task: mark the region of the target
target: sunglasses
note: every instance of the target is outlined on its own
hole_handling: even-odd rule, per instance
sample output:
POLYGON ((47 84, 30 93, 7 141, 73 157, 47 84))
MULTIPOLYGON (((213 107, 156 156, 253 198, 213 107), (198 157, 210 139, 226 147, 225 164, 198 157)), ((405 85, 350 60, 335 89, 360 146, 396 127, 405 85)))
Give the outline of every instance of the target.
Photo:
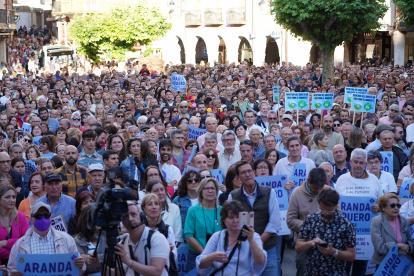
POLYGON ((30 106, 25 106, 25 108, 33 108, 30 106))
POLYGON ((206 154, 205 156, 208 158, 216 158, 217 155, 215 154, 206 154))
POLYGON ((111 98, 104 98, 104 100, 109 100, 111 98))
POLYGON ((149 122, 149 124, 157 124, 157 122, 156 121, 153 121, 149 122))
POLYGON ((145 115, 147 115, 151 114, 151 112, 145 112, 145 115))
POLYGON ((210 175, 204 175, 206 176, 201 176, 202 179, 209 178, 213 177, 210 175))
POLYGON ((78 106, 82 106, 80 107, 85 106, 86 106, 86 104, 81 104, 78 106))
POLYGON ((180 108, 187 108, 187 106, 180 106, 180 108))
POLYGON ((123 118, 125 116, 123 115, 117 115, 118 118, 123 118))
POLYGON ((378 106, 380 106, 384 105, 384 103, 378 103, 378 106))
POLYGON ((340 127, 342 125, 340 124, 334 124, 334 127, 340 127))
POLYGON ((189 184, 194 183, 198 183, 199 181, 199 179, 197 178, 193 178, 195 179, 188 179, 187 182, 189 184))
POLYGON ((320 121, 320 119, 313 119, 313 121, 320 121))
POLYGON ((399 203, 396 204, 394 203, 387 205, 388 206, 392 209, 394 209, 396 206, 399 210, 400 209, 402 205, 399 203))
POLYGON ((72 120, 79 121, 82 119, 80 118, 72 118, 72 120))
POLYGON ((195 144, 188 144, 187 147, 191 147, 195 146, 195 144))
POLYGON ((46 213, 44 214, 33 214, 35 215, 31 216, 37 220, 41 219, 42 217, 46 219, 49 219, 51 217, 51 213, 46 213))
POLYGON ((23 140, 26 142, 31 143, 33 142, 29 139, 24 138, 26 139, 23 140))

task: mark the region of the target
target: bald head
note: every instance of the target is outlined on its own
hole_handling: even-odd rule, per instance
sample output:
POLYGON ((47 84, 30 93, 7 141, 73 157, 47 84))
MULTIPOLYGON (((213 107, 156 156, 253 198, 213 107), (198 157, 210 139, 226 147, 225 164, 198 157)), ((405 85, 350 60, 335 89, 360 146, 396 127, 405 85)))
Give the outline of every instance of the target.
POLYGON ((5 152, 1 152, 0 155, 0 172, 5 173, 9 173, 11 168, 11 159, 7 153, 5 152))
POLYGON ((327 115, 323 117, 323 121, 322 124, 324 132, 328 133, 332 131, 333 127, 333 118, 329 115, 327 115))
POLYGON ((337 145, 335 145, 332 150, 335 162, 335 164, 340 165, 344 164, 344 162, 346 162, 347 153, 344 146, 339 144, 337 145))
POLYGON ((78 159, 79 154, 77 148, 71 145, 65 148, 65 154, 64 152, 66 163, 71 166, 75 165, 78 159))

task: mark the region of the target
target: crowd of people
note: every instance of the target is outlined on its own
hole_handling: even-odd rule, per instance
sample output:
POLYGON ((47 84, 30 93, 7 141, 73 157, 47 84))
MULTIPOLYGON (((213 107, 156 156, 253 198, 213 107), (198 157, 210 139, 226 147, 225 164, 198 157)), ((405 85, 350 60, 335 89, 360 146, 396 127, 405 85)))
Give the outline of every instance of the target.
MULTIPOLYGON (((88 225, 88 216, 102 193, 102 188, 113 181, 117 188, 130 188, 132 197, 127 203, 129 211, 120 218, 117 252, 127 275, 176 275, 180 245, 188 248, 186 272, 196 269, 199 275, 282 275, 281 265, 286 247, 296 249, 296 275, 365 275, 368 261, 357 259, 355 225, 342 213, 339 204, 341 196, 376 198, 370 209, 376 215, 371 223, 371 237, 375 252, 370 261, 378 267, 393 245, 397 246, 400 254, 411 258, 414 245, 408 226, 414 223, 414 201, 399 198, 404 180, 414 176, 414 150, 410 147, 414 141, 414 69, 407 67, 388 64, 336 65, 333 78, 323 78, 321 65, 308 63, 304 66, 289 64, 253 66, 247 63, 226 65, 220 64, 166 66, 163 72, 158 73, 135 61, 128 62, 121 69, 116 62, 96 63, 85 69, 62 65, 57 69, 39 60, 38 50, 55 38, 49 30, 32 28, 20 28, 9 45, 9 60, 0 65, 0 75, 0 258, 11 276, 22 276, 16 265, 17 254, 46 254, 79 252, 74 262, 82 275, 95 275, 102 269, 107 237, 98 225, 88 225), (332 110, 287 110, 284 104, 285 92, 309 92, 311 102, 314 93, 335 93, 332 110), (376 113, 353 112, 344 99, 345 87, 360 87, 377 96, 376 113), (273 188, 258 184, 257 177, 287 175, 285 188, 290 200, 285 222, 281 218, 278 196, 273 188), (306 165, 304 181, 296 185, 291 176, 296 162, 306 165), (173 90, 171 74, 184 74, 187 84, 183 91, 173 90), (254 221, 240 229, 240 212, 254 212, 254 221), (382 152, 392 152, 393 171, 384 171, 382 152), (282 223, 286 223, 293 235, 278 235, 282 223), (280 85, 280 101, 274 101, 273 89, 280 85), (204 134, 191 138, 192 129, 204 130, 204 134), (58 218, 62 221, 59 231, 54 226, 58 218), (222 174, 215 178, 217 169, 222 174)), ((414 197, 414 185, 409 184, 409 194, 414 197)))

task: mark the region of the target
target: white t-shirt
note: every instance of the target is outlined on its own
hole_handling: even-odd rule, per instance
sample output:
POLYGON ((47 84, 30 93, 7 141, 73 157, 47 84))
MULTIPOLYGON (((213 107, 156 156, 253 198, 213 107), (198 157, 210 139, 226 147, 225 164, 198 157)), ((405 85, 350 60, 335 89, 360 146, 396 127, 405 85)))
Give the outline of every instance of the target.
POLYGON ((5 105, 8 100, 9 102, 10 98, 11 97, 9 97, 4 96, 0 98, 0 101, 1 105, 5 105))
POLYGON ((352 177, 350 172, 340 176, 335 185, 335 189, 340 195, 349 196, 370 197, 374 197, 378 200, 383 194, 381 187, 381 183, 378 178, 374 175, 366 172, 365 178, 360 179, 352 177))
POLYGON ((168 163, 164 163, 161 168, 166 174, 166 182, 169 183, 175 180, 177 181, 177 186, 181 179, 181 173, 179 169, 176 166, 167 164, 168 163))
POLYGON ((414 200, 410 200, 406 202, 405 202, 400 209, 400 215, 408 219, 412 217, 414 217, 414 200))
POLYGON ((391 173, 383 171, 381 171, 381 174, 379 179, 381 183, 381 187, 383 194, 392 192, 397 193, 398 189, 396 184, 395 181, 394 177, 391 173))

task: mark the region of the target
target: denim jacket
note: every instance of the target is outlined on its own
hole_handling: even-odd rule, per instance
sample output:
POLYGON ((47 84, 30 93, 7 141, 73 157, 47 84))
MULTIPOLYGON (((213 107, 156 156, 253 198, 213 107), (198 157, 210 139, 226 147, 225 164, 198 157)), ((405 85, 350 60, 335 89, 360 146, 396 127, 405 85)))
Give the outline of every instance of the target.
POLYGON ((192 205, 189 197, 187 193, 187 195, 183 197, 180 197, 178 196, 173 199, 173 203, 177 205, 178 206, 180 210, 181 219, 182 221, 183 235, 184 241, 185 239, 184 234, 184 230, 185 222, 188 210, 192 205))
POLYGON ((123 161, 122 162, 120 166, 123 170, 124 174, 128 175, 130 180, 134 180, 136 171, 137 171, 138 177, 138 181, 140 184, 140 178, 141 180, 140 174, 140 170, 137 170, 137 168, 135 164, 135 162, 132 156, 129 156, 128 158, 123 161))

